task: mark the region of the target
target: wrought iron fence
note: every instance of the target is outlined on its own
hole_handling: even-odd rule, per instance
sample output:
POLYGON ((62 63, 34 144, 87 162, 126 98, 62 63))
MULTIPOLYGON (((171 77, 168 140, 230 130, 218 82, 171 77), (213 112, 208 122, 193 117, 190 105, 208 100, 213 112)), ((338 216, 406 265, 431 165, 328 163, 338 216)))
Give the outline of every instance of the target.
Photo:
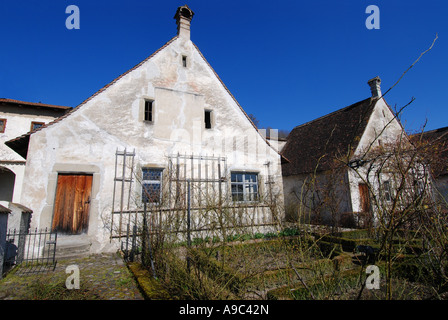
POLYGON ((34 231, 28 232, 19 231, 15 229, 9 231, 6 237, 6 242, 4 254, 4 266, 3 271, 6 273, 16 266, 20 266, 19 272, 24 273, 28 273, 41 272, 55 269, 56 263, 56 255, 57 231, 41 230, 36 229, 34 231))
POLYGON ((142 253, 141 239, 141 235, 136 225, 132 225, 132 232, 130 224, 127 224, 126 234, 123 238, 121 244, 121 250, 123 253, 125 261, 133 262, 136 258, 138 256, 142 253))

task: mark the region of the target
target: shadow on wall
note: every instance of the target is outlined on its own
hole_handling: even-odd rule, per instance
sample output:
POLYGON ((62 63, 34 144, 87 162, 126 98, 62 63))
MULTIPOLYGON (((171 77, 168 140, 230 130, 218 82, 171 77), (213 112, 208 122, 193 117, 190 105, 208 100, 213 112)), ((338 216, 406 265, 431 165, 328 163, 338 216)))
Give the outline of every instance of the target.
POLYGON ((8 201, 8 202, 12 201, 14 189, 15 179, 15 173, 10 170, 4 167, 0 167, 0 201, 8 201))

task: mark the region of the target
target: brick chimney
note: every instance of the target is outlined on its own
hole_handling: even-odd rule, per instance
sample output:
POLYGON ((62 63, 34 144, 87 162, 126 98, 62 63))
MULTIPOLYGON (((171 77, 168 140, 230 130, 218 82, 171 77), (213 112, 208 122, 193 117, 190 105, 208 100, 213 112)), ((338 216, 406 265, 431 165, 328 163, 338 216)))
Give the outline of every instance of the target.
POLYGON ((378 76, 368 81, 369 87, 370 85, 371 93, 373 98, 378 98, 382 96, 381 90, 380 83, 381 85, 381 80, 378 76))
POLYGON ((178 7, 176 13, 174 17, 176 20, 178 32, 178 36, 187 40, 190 40, 190 24, 193 17, 194 13, 187 5, 183 5, 185 6, 178 7))

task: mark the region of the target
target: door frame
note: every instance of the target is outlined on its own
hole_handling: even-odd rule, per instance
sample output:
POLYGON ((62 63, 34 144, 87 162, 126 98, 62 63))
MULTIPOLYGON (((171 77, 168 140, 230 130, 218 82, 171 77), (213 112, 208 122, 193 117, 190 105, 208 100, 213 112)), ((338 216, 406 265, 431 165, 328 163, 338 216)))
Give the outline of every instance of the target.
MULTIPOLYGON (((77 235, 89 232, 88 231, 89 227, 90 208, 93 179, 93 174, 77 173, 58 173, 58 180, 56 190, 55 203, 53 213, 52 222, 52 226, 51 231, 57 231, 62 233, 66 235, 77 235), (88 187, 89 191, 88 200, 88 209, 82 214, 87 216, 86 224, 84 227, 82 222, 77 222, 77 226, 82 226, 80 232, 74 232, 74 230, 68 231, 59 231, 60 226, 61 227, 60 223, 68 217, 63 214, 62 216, 57 216, 60 220, 57 226, 54 225, 55 219, 57 213, 55 209, 56 209, 56 201, 58 200, 62 201, 67 195, 66 194, 60 199, 58 199, 58 190, 60 185, 59 182, 61 177, 71 177, 76 180, 80 177, 89 177, 89 182, 90 186, 88 187), (81 225, 78 225, 78 223, 81 223, 81 225)), ((63 191, 69 191, 76 198, 77 192, 76 194, 77 188, 73 189, 67 189, 63 191)), ((79 208, 73 203, 74 207, 71 209, 76 210, 79 208)), ((73 211, 70 215, 76 215, 73 211)), ((79 219, 83 216, 78 216, 79 219)), ((78 187, 78 185, 75 186, 78 187)))
POLYGON ((359 199, 358 224, 362 223, 361 224, 363 228, 367 228, 371 227, 373 222, 374 222, 374 214, 372 208, 372 200, 371 200, 369 187, 366 183, 362 182, 358 182, 359 199), (367 201, 366 205, 368 205, 368 206, 367 210, 363 210, 365 209, 363 205, 363 198, 367 201), (364 193, 364 196, 361 194, 364 193))
POLYGON ((368 185, 365 183, 360 183, 362 182, 358 183, 359 195, 359 211, 365 213, 370 213, 371 211, 371 202, 369 190, 368 185), (364 210, 365 205, 369 206, 368 207, 367 210, 364 210), (367 203, 363 203, 363 198, 366 202, 367 203))
POLYGON ((98 197, 100 181, 100 169, 97 165, 83 164, 68 164, 66 163, 62 164, 55 164, 49 175, 48 180, 46 196, 46 200, 42 209, 38 224, 40 228, 46 228, 51 229, 53 219, 57 188, 57 180, 59 174, 84 174, 93 175, 91 193, 91 200, 89 212, 87 234, 94 234, 98 227, 99 202, 98 197))

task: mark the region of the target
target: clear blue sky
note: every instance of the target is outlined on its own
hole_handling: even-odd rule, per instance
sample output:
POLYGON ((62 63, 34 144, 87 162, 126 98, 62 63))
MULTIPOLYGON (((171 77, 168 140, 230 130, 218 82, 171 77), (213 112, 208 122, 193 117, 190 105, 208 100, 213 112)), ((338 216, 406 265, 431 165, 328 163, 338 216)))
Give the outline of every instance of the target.
POLYGON ((448 90, 448 4, 446 0, 406 1, 383 0, 249 1, 239 0, 223 1, 201 0, 174 1, 128 0, 124 1, 106 0, 57 0, 9 1, 1 0, 0 5, 0 28, 2 45, 0 51, 0 97, 75 107, 106 84, 150 55, 176 34, 176 25, 173 17, 177 7, 186 4, 195 12, 191 38, 245 110, 258 118, 261 126, 290 130, 296 126, 368 97, 371 93, 366 81, 376 76, 381 76, 383 93, 397 81, 402 74, 431 44, 437 32, 439 38, 435 45, 405 76, 399 84, 385 98, 392 107, 401 107, 415 97, 415 101, 404 111, 402 122, 408 131, 419 131, 427 119, 427 130, 448 126, 448 103, 444 95, 448 90), (80 10, 80 30, 68 30, 64 24, 68 16, 65 12, 67 5, 77 5, 80 10), (380 30, 368 30, 364 24, 368 16, 365 12, 368 5, 376 5, 380 10, 380 30))

